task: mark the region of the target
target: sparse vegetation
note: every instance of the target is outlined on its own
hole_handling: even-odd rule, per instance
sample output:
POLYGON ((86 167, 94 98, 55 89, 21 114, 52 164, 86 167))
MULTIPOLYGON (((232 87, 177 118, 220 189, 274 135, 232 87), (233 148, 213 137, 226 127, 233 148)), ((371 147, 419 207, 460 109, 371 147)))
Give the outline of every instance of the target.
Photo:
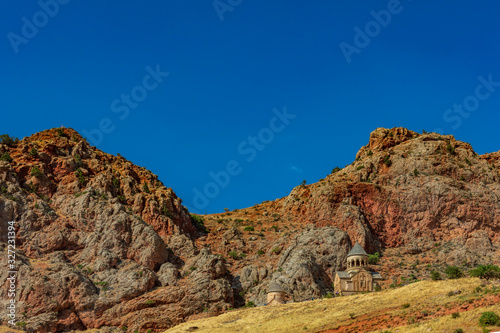
POLYGON ((366 167, 363 165, 361 165, 357 167, 356 170, 357 171, 364 169, 366 167))
POLYGON ((162 209, 162 213, 165 217, 166 216, 170 218, 173 218, 173 213, 169 211, 167 207, 165 206, 163 206, 162 209))
POLYGON ((390 158, 390 155, 386 155, 383 159, 383 163, 387 166, 390 167, 392 164, 392 162, 390 158))
POLYGON ((447 266, 445 272, 445 273, 449 279, 457 279, 463 277, 464 275, 462 271, 459 267, 455 266, 447 266))
POLYGON ((447 145, 447 150, 450 154, 454 155, 455 153, 455 147, 450 144, 452 143, 448 142, 447 145))
POLYGON ((480 325, 498 325, 500 322, 500 318, 496 313, 489 311, 487 312, 483 312, 480 317, 479 320, 480 325))
POLYGON ((9 162, 9 163, 13 161, 12 157, 10 156, 9 152, 5 152, 5 154, 4 152, 0 158, 0 160, 9 162))
POLYGON ((264 250, 260 249, 257 251, 257 253, 259 256, 264 255, 265 251, 264 253, 264 250))
POLYGON ((151 192, 147 183, 145 181, 143 184, 143 191, 146 193, 150 194, 151 192))
POLYGON ((193 224, 199 231, 207 233, 208 231, 204 223, 204 219, 200 216, 199 215, 191 214, 190 216, 193 224))
POLYGON ((332 168, 332 174, 337 172, 341 170, 341 167, 340 169, 337 165, 333 170, 332 168))
POLYGON ((82 170, 79 167, 75 172, 75 176, 76 176, 80 185, 84 185, 86 183, 86 179, 84 175, 82 170))
POLYGON ((2 134, 4 135, 0 135, 0 144, 4 144, 8 146, 13 146, 19 143, 19 139, 15 137, 11 137, 7 134, 2 134))
POLYGON ((229 256, 233 258, 235 260, 239 259, 239 257, 237 252, 233 250, 232 250, 229 253, 228 252, 229 256))
POLYGON ((441 276, 440 272, 434 270, 432 271, 431 272, 431 278, 434 282, 435 281, 441 280, 441 276))
POLYGON ((368 256, 368 260, 369 264, 375 265, 378 264, 379 260, 380 260, 380 256, 379 252, 375 252, 374 254, 369 254, 368 256))
POLYGON ((255 307, 255 303, 251 301, 248 301, 245 306, 247 308, 255 307))
POLYGON ((455 312, 451 314, 451 317, 454 319, 458 318, 459 316, 460 318, 460 314, 457 312, 455 312))
POLYGON ((470 276, 474 277, 478 277, 482 279, 488 280, 493 279, 500 279, 500 267, 499 267, 495 265, 490 264, 486 265, 481 265, 474 269, 469 271, 470 276))
POLYGON ((244 231, 253 231, 256 229, 252 226, 246 226, 244 229, 244 231))
POLYGON ((30 173, 32 176, 39 177, 43 176, 43 172, 40 170, 38 166, 33 166, 30 173))
POLYGON ((38 151, 36 147, 32 147, 32 148, 29 154, 32 157, 36 157, 38 155, 38 151))
POLYGON ((66 135, 63 128, 57 128, 56 130, 58 137, 62 137, 66 135))

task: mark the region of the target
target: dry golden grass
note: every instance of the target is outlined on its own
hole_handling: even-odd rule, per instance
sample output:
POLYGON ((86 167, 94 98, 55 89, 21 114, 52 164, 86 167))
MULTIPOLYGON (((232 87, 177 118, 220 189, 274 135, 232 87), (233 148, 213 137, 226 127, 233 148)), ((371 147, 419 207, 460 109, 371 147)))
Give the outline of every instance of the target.
POLYGON ((0 333, 10 333, 8 332, 20 333, 24 332, 24 331, 12 328, 10 326, 0 325, 0 333))
MULTIPOLYGON (((494 311, 500 314, 500 305, 495 305, 462 312, 459 318, 453 320, 450 314, 443 314, 442 318, 416 320, 416 324, 408 325, 407 318, 423 311, 436 312, 451 309, 484 297, 473 290, 482 283, 478 278, 465 278, 457 280, 437 281, 423 281, 399 288, 374 293, 296 303, 273 307, 262 307, 232 311, 216 317, 187 322, 166 331, 170 333, 179 332, 258 332, 317 332, 363 322, 369 326, 371 322, 383 315, 390 320, 395 318, 400 320, 398 324, 392 324, 391 332, 452 332, 457 328, 462 328, 467 332, 479 332, 483 331, 478 327, 478 318, 483 311, 494 311), (457 289, 462 291, 460 295, 448 296, 447 293, 457 289), (407 308, 402 308, 405 303, 411 305, 407 308), (394 325, 400 326, 394 330, 394 325), (350 318, 353 313, 354 319, 350 318)), ((380 332, 387 329, 383 327, 375 327, 364 331, 380 332)))

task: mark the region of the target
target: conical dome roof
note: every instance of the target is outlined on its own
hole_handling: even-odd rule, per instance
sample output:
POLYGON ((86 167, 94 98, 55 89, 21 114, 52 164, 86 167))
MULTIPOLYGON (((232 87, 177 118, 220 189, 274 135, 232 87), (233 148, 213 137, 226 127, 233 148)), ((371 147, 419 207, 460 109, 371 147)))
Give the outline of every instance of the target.
POLYGON ((285 292, 281 286, 277 283, 275 281, 271 281, 273 282, 269 283, 267 292, 285 292))
POLYGON ((368 256, 368 255, 363 248, 359 243, 356 243, 351 250, 348 255, 348 257, 351 256, 357 255, 361 255, 368 256))

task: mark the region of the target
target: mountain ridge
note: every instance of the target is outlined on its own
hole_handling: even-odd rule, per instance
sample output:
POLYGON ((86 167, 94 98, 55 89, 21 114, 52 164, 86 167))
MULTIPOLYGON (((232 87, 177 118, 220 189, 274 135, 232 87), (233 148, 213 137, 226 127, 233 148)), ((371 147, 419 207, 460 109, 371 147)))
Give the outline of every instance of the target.
MULTIPOLYGON (((320 297, 332 291, 334 270, 345 270, 345 257, 354 243, 359 242, 368 253, 380 252, 383 257, 375 267, 386 279, 384 287, 403 284, 410 278, 429 279, 431 270, 444 270, 446 265, 458 265, 466 268, 485 263, 499 263, 500 193, 500 152, 477 155, 470 144, 458 141, 453 136, 434 133, 419 134, 404 128, 377 129, 371 133, 368 143, 357 152, 355 161, 342 169, 337 169, 317 183, 295 187, 288 196, 243 209, 204 216, 189 213, 172 189, 164 186, 156 175, 119 156, 115 157, 91 146, 73 129, 62 128, 43 131, 19 141, 4 139, 0 145, 0 223, 4 229, 8 221, 16 220, 19 264, 18 304, 28 328, 41 332, 65 331, 126 326, 130 330, 160 331, 190 319, 220 314, 229 309, 247 304, 264 305, 267 284, 277 280, 295 301, 320 297)), ((5 252, 6 235, 2 235, 0 249, 5 252)))

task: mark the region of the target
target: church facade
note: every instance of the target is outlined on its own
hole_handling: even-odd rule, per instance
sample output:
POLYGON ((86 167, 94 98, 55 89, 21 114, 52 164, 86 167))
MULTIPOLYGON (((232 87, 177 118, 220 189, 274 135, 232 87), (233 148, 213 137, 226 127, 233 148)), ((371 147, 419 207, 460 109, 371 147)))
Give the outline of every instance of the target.
POLYGON ((347 271, 336 271, 334 282, 334 291, 344 295, 351 295, 356 293, 374 291, 377 287, 380 287, 380 282, 382 279, 381 275, 377 272, 371 270, 368 266, 368 255, 364 250, 359 243, 356 243, 347 256, 347 271))

